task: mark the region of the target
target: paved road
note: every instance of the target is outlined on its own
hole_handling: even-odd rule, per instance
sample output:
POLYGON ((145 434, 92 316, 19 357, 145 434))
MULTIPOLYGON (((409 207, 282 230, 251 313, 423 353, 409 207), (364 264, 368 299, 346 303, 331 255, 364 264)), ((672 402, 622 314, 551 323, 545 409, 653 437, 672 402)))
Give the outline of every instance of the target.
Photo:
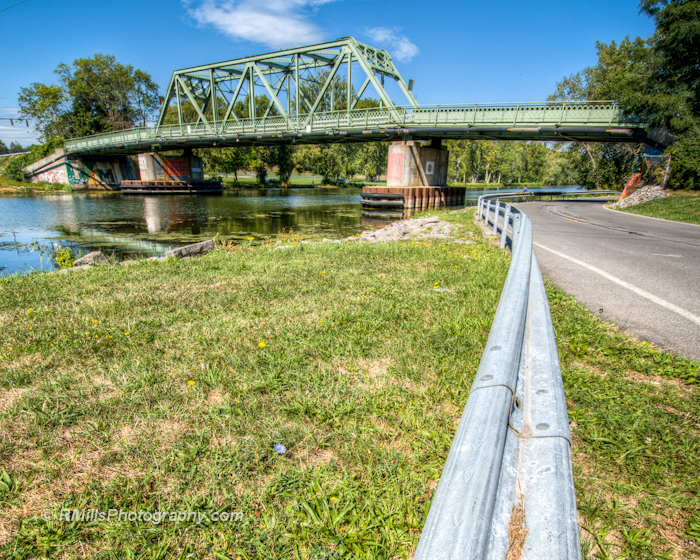
POLYGON ((518 203, 533 221, 535 251, 542 273, 596 314, 618 325, 637 338, 651 342, 660 347, 696 360, 700 360, 700 226, 654 219, 608 210, 603 207, 605 199, 518 203))

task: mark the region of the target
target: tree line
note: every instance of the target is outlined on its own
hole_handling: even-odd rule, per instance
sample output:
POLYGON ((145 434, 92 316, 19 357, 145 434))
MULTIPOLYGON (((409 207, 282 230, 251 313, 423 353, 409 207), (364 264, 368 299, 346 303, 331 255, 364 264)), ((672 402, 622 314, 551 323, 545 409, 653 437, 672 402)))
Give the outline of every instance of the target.
MULTIPOLYGON (((700 189, 700 0, 642 0, 639 5, 640 12, 652 17, 655 23, 655 33, 649 38, 624 39, 619 45, 614 41, 608 44, 597 42, 598 63, 563 79, 550 99, 555 100, 619 100, 628 113, 647 118, 651 122, 650 136, 674 143, 665 151, 671 158, 670 187, 700 189)), ((633 157, 638 149, 612 144, 596 144, 580 143, 568 145, 564 149, 580 162, 583 182, 601 184, 614 169, 630 170, 639 165, 640 170, 647 174, 654 172, 633 157)))

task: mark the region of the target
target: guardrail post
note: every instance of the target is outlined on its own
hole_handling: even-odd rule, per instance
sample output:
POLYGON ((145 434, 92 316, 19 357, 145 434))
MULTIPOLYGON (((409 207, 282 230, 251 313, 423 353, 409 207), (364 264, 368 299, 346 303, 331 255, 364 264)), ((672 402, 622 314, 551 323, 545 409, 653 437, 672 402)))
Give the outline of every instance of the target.
POLYGON ((486 204, 484 220, 485 224, 488 225, 489 219, 489 215, 491 208, 491 200, 488 200, 486 204))
POLYGON ((505 212, 503 226, 501 236, 500 246, 502 249, 505 248, 507 240, 507 234, 510 216, 511 216, 511 204, 506 204, 505 208, 505 212))
POLYGON ((500 214, 500 201, 498 198, 496 201, 494 214, 493 233, 494 234, 496 234, 498 230, 498 225, 500 214))

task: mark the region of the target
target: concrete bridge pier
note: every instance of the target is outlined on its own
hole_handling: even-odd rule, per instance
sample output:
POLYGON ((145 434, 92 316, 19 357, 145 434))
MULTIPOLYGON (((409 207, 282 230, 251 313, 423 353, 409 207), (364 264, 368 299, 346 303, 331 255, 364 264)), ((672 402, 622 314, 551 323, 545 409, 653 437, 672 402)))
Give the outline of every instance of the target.
POLYGON ((188 183, 200 183, 204 181, 203 165, 203 161, 201 157, 193 156, 192 151, 186 149, 183 156, 174 156, 164 155, 154 152, 144 153, 138 154, 138 158, 140 178, 142 182, 161 181, 184 181, 188 183))
POLYGON ((174 156, 151 152, 137 154, 140 180, 123 181, 121 185, 121 192, 125 194, 217 194, 222 192, 222 183, 214 181, 204 181, 203 162, 202 157, 192 156, 192 150, 186 148, 182 156, 174 156))
POLYGON ((374 196, 363 198, 364 204, 369 207, 363 209, 363 214, 368 216, 373 212, 381 212, 383 216, 389 215, 387 209, 391 207, 394 212, 398 212, 396 208, 396 196, 403 196, 403 211, 418 211, 464 204, 466 189, 447 186, 447 179, 449 152, 442 144, 440 139, 435 139, 430 145, 424 146, 414 140, 393 142, 389 147, 387 181, 387 187, 363 187, 363 193, 369 193, 374 196), (381 199, 375 195, 388 194, 386 202, 387 208, 383 208, 381 199))
POLYGON ((441 145, 441 141, 437 138, 428 146, 421 146, 417 141, 401 141, 393 142, 389 147, 387 182, 387 187, 438 187, 447 185, 447 174, 449 153, 447 149, 441 145))

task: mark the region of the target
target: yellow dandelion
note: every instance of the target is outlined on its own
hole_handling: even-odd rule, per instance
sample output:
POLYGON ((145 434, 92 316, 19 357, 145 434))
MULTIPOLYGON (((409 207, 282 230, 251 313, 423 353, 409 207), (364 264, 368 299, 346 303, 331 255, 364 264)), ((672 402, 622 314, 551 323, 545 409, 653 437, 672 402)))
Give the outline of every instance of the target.
POLYGON ((250 241, 254 240, 254 237, 248 237, 246 238, 249 242, 250 241))
POLYGON ((98 323, 96 322, 100 322, 97 320, 93 320, 93 322, 98 323))
POLYGON ((326 274, 326 271, 322 271, 321 274, 326 274))
POLYGON ((87 330, 86 335, 89 335, 91 333, 88 331, 87 330))
POLYGON ((262 348, 266 347, 266 343, 264 342, 259 342, 258 346, 261 348, 262 348))
POLYGON ((32 308, 28 308, 28 310, 26 311, 31 312, 32 310, 32 308))
POLYGON ((125 332, 125 336, 129 336, 130 334, 130 332, 125 332))
POLYGON ((193 380, 188 380, 187 383, 189 386, 193 386, 195 385, 195 381, 193 380))
POLYGON ((109 337, 110 338, 112 338, 111 334, 109 337))

